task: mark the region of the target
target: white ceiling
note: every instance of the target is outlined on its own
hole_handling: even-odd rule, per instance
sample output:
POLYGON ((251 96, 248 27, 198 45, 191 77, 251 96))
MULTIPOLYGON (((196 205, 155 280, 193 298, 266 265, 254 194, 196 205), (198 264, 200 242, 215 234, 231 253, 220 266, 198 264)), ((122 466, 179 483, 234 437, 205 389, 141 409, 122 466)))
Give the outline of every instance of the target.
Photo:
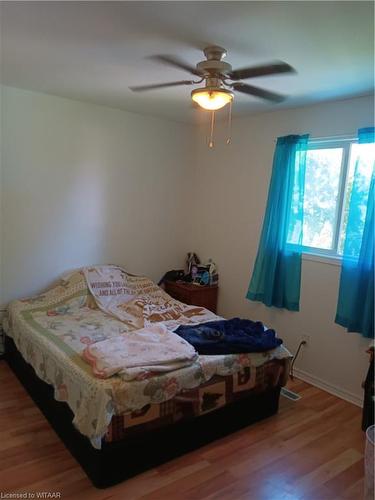
POLYGON ((1 80, 4 84, 107 105, 141 113, 147 113, 183 121, 193 120, 197 111, 190 106, 190 87, 166 89, 139 94, 132 93, 127 86, 188 79, 190 75, 181 70, 163 66, 146 58, 154 54, 170 54, 178 56, 193 64, 203 59, 201 49, 210 44, 223 45, 228 51, 227 61, 235 68, 281 59, 294 66, 299 74, 257 78, 247 82, 289 95, 288 100, 282 104, 271 105, 255 98, 236 94, 234 110, 235 114, 246 114, 282 107, 293 107, 321 101, 367 94, 372 92, 374 73, 374 7, 372 2, 348 1, 234 2, 109 2, 1 2, 1 39, 2 63, 1 80))

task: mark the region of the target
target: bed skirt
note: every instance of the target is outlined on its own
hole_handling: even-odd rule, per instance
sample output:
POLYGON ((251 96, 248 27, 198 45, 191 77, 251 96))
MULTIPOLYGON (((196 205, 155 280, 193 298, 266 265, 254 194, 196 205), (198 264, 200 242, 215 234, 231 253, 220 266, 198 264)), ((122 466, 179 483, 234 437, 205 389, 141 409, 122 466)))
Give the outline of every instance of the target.
POLYGON ((10 367, 49 422, 52 427, 68 449, 78 462, 96 488, 106 488, 188 452, 276 413, 278 409, 280 390, 280 386, 269 388, 265 391, 231 403, 207 414, 127 437, 119 441, 109 442, 103 441, 102 450, 94 449, 88 439, 77 431, 72 424, 73 415, 66 403, 56 401, 53 396, 53 388, 38 378, 33 369, 23 358, 17 349, 12 339, 5 336, 6 360, 10 367))

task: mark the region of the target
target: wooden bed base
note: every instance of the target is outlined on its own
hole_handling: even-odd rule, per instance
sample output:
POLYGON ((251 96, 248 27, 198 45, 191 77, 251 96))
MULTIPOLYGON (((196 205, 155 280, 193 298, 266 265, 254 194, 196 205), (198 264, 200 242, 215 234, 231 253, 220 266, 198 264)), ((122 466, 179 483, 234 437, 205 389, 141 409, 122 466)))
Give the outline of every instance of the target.
POLYGON ((228 405, 207 414, 128 438, 112 443, 103 443, 101 451, 94 449, 88 439, 77 431, 72 424, 73 415, 67 404, 54 400, 52 387, 38 378, 33 369, 23 358, 17 349, 12 339, 6 336, 5 341, 7 362, 29 394, 47 419, 54 430, 97 488, 105 488, 118 483, 128 478, 197 448, 257 421, 275 414, 278 409, 280 390, 279 386, 228 405))

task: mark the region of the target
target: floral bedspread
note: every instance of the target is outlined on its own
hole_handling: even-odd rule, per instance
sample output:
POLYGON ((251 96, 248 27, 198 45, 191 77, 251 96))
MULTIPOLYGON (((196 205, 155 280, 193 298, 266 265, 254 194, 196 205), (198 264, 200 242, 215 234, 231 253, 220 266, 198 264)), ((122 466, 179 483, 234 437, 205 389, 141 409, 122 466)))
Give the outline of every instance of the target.
MULTIPOLYGON (((89 290, 82 269, 66 275, 57 284, 41 295, 29 299, 13 301, 9 306, 4 322, 5 331, 14 341, 25 360, 32 365, 39 378, 54 386, 55 400, 67 402, 74 415, 73 425, 84 435, 90 439, 94 447, 99 448, 113 416, 141 409, 148 404, 160 403, 172 398, 183 389, 191 389, 207 381, 215 375, 229 375, 237 372, 247 366, 259 366, 272 359, 290 358, 290 353, 282 346, 269 352, 238 355, 200 356, 196 362, 190 366, 142 380, 128 381, 117 375, 104 380, 94 377, 90 366, 80 357, 85 347, 99 341, 109 339, 136 328, 100 310, 89 290)), ((140 277, 143 282, 148 278, 140 277)))

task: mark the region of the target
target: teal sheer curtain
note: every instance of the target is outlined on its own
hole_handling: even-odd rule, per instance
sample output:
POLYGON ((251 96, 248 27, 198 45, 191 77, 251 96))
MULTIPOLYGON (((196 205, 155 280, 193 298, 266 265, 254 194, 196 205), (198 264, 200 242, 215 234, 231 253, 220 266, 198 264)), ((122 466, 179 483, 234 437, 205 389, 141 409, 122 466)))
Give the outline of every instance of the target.
POLYGON ((266 211, 258 251, 252 276, 246 297, 250 300, 262 302, 266 305, 298 311, 299 307, 301 272, 301 254, 303 219, 303 208, 306 156, 308 144, 308 135, 291 135, 278 138, 274 155, 272 175, 269 190, 266 211))
MULTIPOLYGON (((348 332, 357 332, 366 337, 372 337, 374 332, 374 195, 374 159, 369 167, 361 158, 360 152, 354 170, 353 185, 350 200, 340 281, 338 302, 335 322, 347 328, 348 332)), ((358 130, 358 144, 369 144, 374 143, 374 135, 375 129, 373 127, 358 130)))

